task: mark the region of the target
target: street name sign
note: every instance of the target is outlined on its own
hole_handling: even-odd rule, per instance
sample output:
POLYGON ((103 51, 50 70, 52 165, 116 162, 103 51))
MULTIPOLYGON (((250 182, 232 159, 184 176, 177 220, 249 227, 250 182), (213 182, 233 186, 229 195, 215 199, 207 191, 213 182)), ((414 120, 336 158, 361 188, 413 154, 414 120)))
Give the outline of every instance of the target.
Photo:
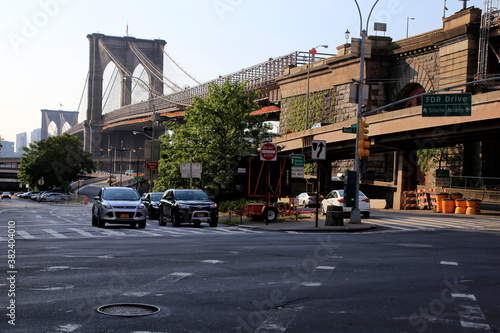
POLYGON ((342 133, 347 133, 356 134, 357 130, 357 124, 353 124, 349 127, 342 127, 342 133))
POLYGON ((305 157, 305 155, 301 154, 292 154, 290 155, 291 163, 291 177, 294 178, 304 178, 305 157))
POLYGON ((457 94, 438 94, 426 95, 422 97, 422 117, 437 117, 460 116, 471 116, 472 102, 472 93, 459 93, 457 94))
POLYGON ((436 183, 436 187, 449 187, 450 185, 450 170, 444 169, 440 169, 436 170, 436 180, 435 178, 436 183))

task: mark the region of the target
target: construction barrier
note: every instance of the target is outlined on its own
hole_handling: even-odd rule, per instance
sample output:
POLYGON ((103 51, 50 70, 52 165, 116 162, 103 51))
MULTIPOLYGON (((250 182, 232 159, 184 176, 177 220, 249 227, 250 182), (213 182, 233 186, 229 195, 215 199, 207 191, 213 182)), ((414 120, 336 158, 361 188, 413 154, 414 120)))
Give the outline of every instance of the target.
POLYGON ((456 199, 455 202, 455 214, 466 214, 467 207, 466 203, 466 199, 456 199))
POLYGON ((455 209, 455 200, 450 198, 444 198, 442 201, 442 212, 445 213, 454 213, 455 209))
POLYGON ((481 200, 477 200, 473 199, 471 200, 467 200, 466 203, 467 207, 466 214, 471 215, 479 215, 481 214, 480 207, 481 200))
POLYGON ((435 195, 436 199, 436 212, 441 213, 439 212, 443 212, 442 205, 443 198, 444 199, 449 198, 449 194, 444 192, 440 193, 435 195))

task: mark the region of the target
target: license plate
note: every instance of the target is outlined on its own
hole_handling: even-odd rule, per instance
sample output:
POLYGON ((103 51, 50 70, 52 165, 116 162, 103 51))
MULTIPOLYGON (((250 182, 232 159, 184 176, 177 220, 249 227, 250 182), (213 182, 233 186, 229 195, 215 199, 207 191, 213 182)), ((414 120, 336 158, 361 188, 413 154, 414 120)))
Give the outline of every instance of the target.
POLYGON ((205 214, 203 213, 197 213, 196 212, 195 217, 205 217, 205 214))
POLYGON ((129 214, 120 214, 120 218, 129 218, 129 214))

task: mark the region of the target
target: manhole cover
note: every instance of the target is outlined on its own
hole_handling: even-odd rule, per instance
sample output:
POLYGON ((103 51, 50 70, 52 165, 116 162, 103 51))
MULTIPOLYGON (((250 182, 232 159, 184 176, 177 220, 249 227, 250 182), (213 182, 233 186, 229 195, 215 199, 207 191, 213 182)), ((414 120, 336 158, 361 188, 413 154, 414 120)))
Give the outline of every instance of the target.
POLYGON ((159 312, 160 308, 155 306, 144 304, 130 304, 124 303, 126 304, 115 304, 105 305, 97 308, 97 312, 108 315, 128 317, 143 316, 153 314, 159 312))

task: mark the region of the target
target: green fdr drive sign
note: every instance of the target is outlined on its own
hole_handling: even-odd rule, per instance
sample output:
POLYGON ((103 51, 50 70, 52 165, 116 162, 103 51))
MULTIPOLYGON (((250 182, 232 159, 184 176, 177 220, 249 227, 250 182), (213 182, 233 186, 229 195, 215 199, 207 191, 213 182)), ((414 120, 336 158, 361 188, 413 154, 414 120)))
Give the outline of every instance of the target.
POLYGON ((437 117, 460 116, 471 116, 472 102, 472 93, 460 93, 458 94, 440 94, 426 95, 422 97, 422 117, 437 117))

